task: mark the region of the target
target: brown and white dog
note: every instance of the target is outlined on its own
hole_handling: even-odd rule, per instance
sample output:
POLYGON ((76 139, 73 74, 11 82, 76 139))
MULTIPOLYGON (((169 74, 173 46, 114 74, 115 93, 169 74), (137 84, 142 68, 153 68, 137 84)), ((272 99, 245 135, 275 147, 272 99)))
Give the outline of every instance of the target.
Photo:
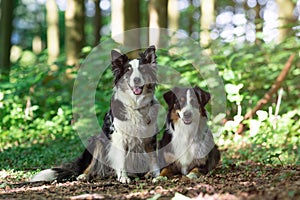
POLYGON ((206 92, 198 87, 190 88, 182 88, 176 87, 165 93, 163 97, 168 105, 167 124, 167 128, 159 147, 164 149, 163 156, 167 164, 172 163, 161 170, 160 177, 169 177, 175 174, 180 174, 185 175, 190 178, 194 178, 199 177, 200 173, 205 174, 207 173, 216 167, 220 159, 220 153, 214 142, 213 136, 207 124, 207 116, 205 106, 210 99, 210 94, 206 92))
POLYGON ((159 104, 154 95, 157 78, 157 72, 155 46, 150 46, 136 59, 130 60, 127 56, 112 49, 111 56, 112 71, 114 75, 114 90, 109 111, 105 116, 101 134, 91 137, 89 144, 81 156, 72 162, 51 169, 43 170, 31 179, 32 182, 39 181, 68 180, 76 178, 80 175, 89 179, 95 177, 106 177, 111 175, 114 171, 117 176, 117 180, 123 183, 129 183, 130 181, 128 174, 144 174, 150 171, 155 176, 159 176, 159 168, 156 150, 156 135, 158 131, 157 123, 157 119, 159 104))

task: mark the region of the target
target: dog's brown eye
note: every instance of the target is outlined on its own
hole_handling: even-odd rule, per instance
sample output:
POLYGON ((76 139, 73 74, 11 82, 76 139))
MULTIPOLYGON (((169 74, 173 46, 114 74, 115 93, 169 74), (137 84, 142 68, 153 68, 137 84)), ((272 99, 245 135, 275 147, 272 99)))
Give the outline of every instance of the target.
POLYGON ((132 70, 132 67, 128 67, 127 69, 127 73, 128 72, 132 70))

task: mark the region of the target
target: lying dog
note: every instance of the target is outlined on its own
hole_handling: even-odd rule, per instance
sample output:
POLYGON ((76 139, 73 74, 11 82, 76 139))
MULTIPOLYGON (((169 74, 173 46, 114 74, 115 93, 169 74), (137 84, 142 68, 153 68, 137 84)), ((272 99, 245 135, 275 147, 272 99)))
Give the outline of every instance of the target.
POLYGON ((112 69, 114 76, 114 90, 111 102, 110 110, 105 116, 101 135, 91 137, 89 144, 81 156, 74 161, 63 165, 63 166, 45 170, 41 172, 31 179, 32 182, 37 181, 49 181, 56 180, 61 181, 66 179, 75 178, 79 175, 82 174, 89 179, 96 176, 105 177, 110 175, 113 170, 117 176, 117 180, 123 183, 129 183, 130 181, 128 174, 142 174, 151 171, 155 177, 160 174, 156 154, 156 133, 158 132, 157 119, 159 104, 154 95, 157 78, 155 46, 151 46, 144 51, 146 52, 140 54, 140 58, 131 60, 125 55, 113 50, 111 53, 112 59, 112 69))
POLYGON ((220 159, 220 153, 214 142, 212 134, 207 125, 207 116, 205 108, 204 108, 210 99, 210 94, 197 87, 193 88, 183 88, 175 87, 170 91, 166 92, 163 97, 168 105, 167 128, 161 142, 160 148, 164 148, 163 154, 166 164, 173 163, 162 169, 160 176, 163 177, 169 177, 175 174, 183 174, 190 178, 194 178, 199 177, 200 173, 205 174, 215 168, 220 159))

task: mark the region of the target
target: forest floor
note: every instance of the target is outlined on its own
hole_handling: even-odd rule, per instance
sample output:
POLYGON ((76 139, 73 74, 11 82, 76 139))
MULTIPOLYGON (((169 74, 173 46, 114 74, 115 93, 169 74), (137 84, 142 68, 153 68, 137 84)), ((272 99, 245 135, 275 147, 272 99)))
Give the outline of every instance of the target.
POLYGON ((0 179, 0 199, 149 199, 153 200, 160 199, 173 199, 177 200, 194 199, 226 199, 230 200, 241 199, 283 199, 300 199, 300 166, 283 166, 263 165, 249 161, 245 161, 237 165, 234 164, 225 166, 220 164, 214 171, 207 175, 195 180, 191 180, 185 177, 178 176, 162 182, 154 183, 149 179, 143 180, 135 180, 128 184, 120 184, 113 179, 99 180, 95 180, 92 182, 83 182, 77 181, 61 183, 26 183, 14 180, 14 178, 8 176, 4 179, 0 179))

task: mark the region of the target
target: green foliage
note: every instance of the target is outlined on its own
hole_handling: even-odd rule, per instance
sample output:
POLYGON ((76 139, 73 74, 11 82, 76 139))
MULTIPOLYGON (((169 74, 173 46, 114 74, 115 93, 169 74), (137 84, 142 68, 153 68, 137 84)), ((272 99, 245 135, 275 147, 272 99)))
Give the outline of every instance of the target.
POLYGON ((74 152, 78 152, 82 148, 78 137, 71 126, 72 115, 71 98, 73 80, 66 80, 65 75, 66 67, 63 67, 62 63, 57 63, 59 70, 53 72, 45 65, 47 57, 45 53, 38 57, 29 51, 24 51, 18 61, 12 66, 10 78, 10 82, 0 84, 0 116, 1 120, 0 133, 0 150, 1 154, 0 159, 0 169, 25 169, 34 168, 38 166, 47 165, 60 164, 66 157, 62 156, 70 155, 74 152), (64 154, 58 154, 63 150, 64 154), (65 143, 71 144, 67 147, 65 143))
POLYGON ((296 53, 300 45, 300 41, 296 38, 292 37, 287 39, 284 43, 278 45, 272 44, 261 43, 261 45, 253 45, 237 46, 233 44, 228 44, 214 49, 214 59, 218 66, 220 74, 223 78, 227 95, 227 121, 224 127, 225 133, 219 138, 224 147, 230 146, 229 157, 237 158, 237 160, 253 160, 270 164, 283 164, 300 163, 299 144, 300 143, 299 108, 300 102, 298 98, 300 94, 299 85, 299 57, 296 56, 288 75, 281 85, 283 91, 282 102, 278 104, 278 98, 279 94, 275 94, 265 106, 254 115, 253 119, 247 120, 246 123, 249 128, 242 137, 234 134, 247 111, 252 109, 271 87, 277 77, 283 68, 288 59, 291 54, 296 53), (275 110, 277 106, 280 112, 275 116, 275 110))
MULTIPOLYGON (((299 73, 298 56, 294 62, 293 66, 282 86, 284 92, 278 115, 268 109, 276 110, 277 98, 273 97, 271 102, 262 108, 253 119, 246 121, 249 128, 244 135, 240 136, 234 134, 244 114, 255 106, 271 86, 283 67, 289 56, 299 48, 299 42, 291 39, 280 45, 267 44, 238 46, 216 43, 213 49, 212 59, 216 64, 220 76, 224 82, 224 90, 227 94, 227 101, 222 100, 222 104, 227 104, 227 121, 224 127, 224 133, 216 141, 222 149, 227 149, 223 154, 223 163, 225 167, 244 160, 250 160, 270 164, 299 164, 300 147, 299 98, 299 88, 297 80, 299 73)), ((59 58, 56 64, 58 70, 53 70, 45 64, 47 59, 46 51, 38 56, 29 51, 24 51, 13 65, 9 83, 0 83, 0 116, 1 120, 0 133, 0 168, 7 170, 29 170, 57 165, 66 162, 79 155, 83 148, 82 142, 74 129, 79 126, 72 126, 73 119, 72 112, 72 93, 75 79, 67 77, 66 72, 69 68, 64 65, 64 54, 59 58)), ((186 53, 171 56, 166 50, 158 50, 159 77, 164 84, 158 85, 156 95, 159 101, 166 107, 162 95, 166 90, 176 85, 183 85, 200 86, 206 90, 217 82, 205 79, 205 72, 211 73, 210 69, 205 66, 210 66, 205 61, 200 74, 192 65, 196 60, 191 59, 200 52, 189 52, 189 47, 180 49, 186 53)), ((104 72, 98 84, 95 96, 95 110, 100 127, 104 114, 109 110, 109 103, 112 92, 113 77, 109 67, 104 72)), ((102 55, 91 59, 96 59, 95 66, 103 66, 107 57, 102 55)), ((159 122, 163 122, 158 127, 163 128, 165 113, 161 112, 159 122)), ((91 47, 85 47, 82 54, 86 55, 91 51, 91 47)), ((210 112, 212 104, 207 107, 210 112)), ((95 134, 91 129, 91 134, 95 134)))
MULTIPOLYGON (((253 119, 246 121, 250 129, 245 135, 232 137, 224 135, 218 139, 226 146, 230 147, 229 154, 225 160, 225 163, 233 161, 229 157, 234 157, 237 161, 244 160, 254 160, 266 164, 278 164, 282 165, 291 164, 300 164, 300 154, 299 150, 300 142, 299 138, 300 134, 300 125, 299 121, 300 113, 298 110, 292 110, 280 116, 269 115, 266 111, 258 111, 257 114, 265 116, 259 116, 258 119, 253 119)), ((228 131, 233 131, 226 123, 225 130, 228 131)))

